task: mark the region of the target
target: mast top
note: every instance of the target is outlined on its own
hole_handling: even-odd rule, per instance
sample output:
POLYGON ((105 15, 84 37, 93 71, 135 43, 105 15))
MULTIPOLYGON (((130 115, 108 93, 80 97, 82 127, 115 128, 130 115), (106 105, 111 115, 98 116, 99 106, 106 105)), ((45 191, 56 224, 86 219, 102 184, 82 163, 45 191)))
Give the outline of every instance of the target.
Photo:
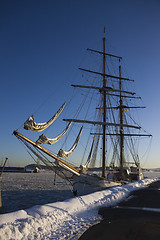
POLYGON ((106 31, 106 27, 104 25, 104 33, 103 31, 104 35, 103 39, 105 40, 106 38, 105 37, 106 31))

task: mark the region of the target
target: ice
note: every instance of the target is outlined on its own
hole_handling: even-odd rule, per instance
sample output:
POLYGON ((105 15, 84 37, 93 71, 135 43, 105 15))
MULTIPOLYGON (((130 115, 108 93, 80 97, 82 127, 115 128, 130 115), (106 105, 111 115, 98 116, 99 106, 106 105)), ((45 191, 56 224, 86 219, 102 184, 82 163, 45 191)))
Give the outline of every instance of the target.
POLYGON ((3 173, 2 184, 1 183, 3 207, 2 212, 7 213, 23 209, 29 208, 35 205, 41 205, 65 200, 73 197, 73 193, 71 191, 71 186, 65 182, 61 178, 57 177, 56 185, 54 185, 54 173, 51 171, 42 171, 39 173, 3 173))

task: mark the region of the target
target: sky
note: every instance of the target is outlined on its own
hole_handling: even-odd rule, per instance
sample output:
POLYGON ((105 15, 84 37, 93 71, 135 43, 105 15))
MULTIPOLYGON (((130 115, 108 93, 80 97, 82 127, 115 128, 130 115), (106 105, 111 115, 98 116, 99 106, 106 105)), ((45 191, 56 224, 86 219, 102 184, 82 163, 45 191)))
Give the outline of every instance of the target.
MULTIPOLYGON (((60 105, 58 91, 60 88, 64 97, 66 93, 67 86, 70 85, 76 71, 80 65, 87 48, 101 47, 104 25, 106 29, 106 37, 107 43, 113 50, 114 54, 122 56, 125 62, 125 66, 130 77, 135 80, 135 87, 139 96, 141 96, 144 104, 147 108, 143 112, 142 119, 143 127, 153 136, 149 154, 148 154, 145 167, 160 167, 160 163, 159 159, 160 153, 160 129, 159 125, 160 119, 160 112, 159 108, 160 96, 159 92, 160 86, 160 70, 159 66, 160 58, 160 2, 157 0, 127 0, 66 0, 31 0, 15 1, 0 0, 0 67, 1 91, 0 98, 1 120, 0 162, 7 157, 9 158, 8 164, 13 165, 25 165, 32 162, 28 157, 23 147, 12 134, 13 131, 23 125, 24 121, 35 111, 41 106, 51 93, 54 94, 54 102, 56 107, 60 105)), ((44 109, 44 113, 49 109, 44 109)))

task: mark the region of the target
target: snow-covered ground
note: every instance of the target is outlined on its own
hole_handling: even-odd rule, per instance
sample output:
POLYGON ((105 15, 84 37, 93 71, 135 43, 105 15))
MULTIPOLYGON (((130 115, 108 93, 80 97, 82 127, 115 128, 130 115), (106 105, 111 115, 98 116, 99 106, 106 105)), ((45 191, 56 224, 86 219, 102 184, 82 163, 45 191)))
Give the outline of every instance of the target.
MULTIPOLYGON (((98 213, 98 208, 104 206, 111 206, 115 205, 120 201, 127 197, 130 192, 136 189, 143 187, 152 182, 157 180, 159 178, 153 177, 153 173, 151 178, 145 179, 141 181, 128 184, 119 187, 115 187, 107 190, 97 192, 87 195, 78 197, 70 198, 64 201, 45 204, 46 205, 36 206, 23 210, 21 210, 10 213, 0 215, 0 239, 17 239, 15 240, 24 239, 78 239, 82 233, 92 225, 98 223, 101 219, 98 213)), ((47 176, 43 177, 45 178, 41 178, 41 184, 37 184, 43 189, 48 185, 48 191, 52 191, 53 185, 49 180, 47 176)), ((28 184, 32 185, 33 189, 32 191, 36 191, 36 182, 34 178, 36 178, 37 174, 32 174, 33 182, 31 181, 25 186, 21 183, 15 184, 16 188, 19 185, 22 189, 28 189, 29 187, 28 184)), ((14 184, 13 183, 10 191, 14 189, 14 184)), ((62 187, 62 192, 67 190, 62 187)), ((33 200, 28 198, 28 202, 33 200)), ((160 176, 160 174, 158 173, 155 175, 160 176)), ((4 184, 2 189, 5 190, 4 184)), ((27 182, 27 174, 25 178, 27 182)), ((10 180, 8 178, 8 186, 10 180)), ((53 192, 57 190, 54 188, 53 192)), ((151 176, 149 172, 148 174, 151 176)))

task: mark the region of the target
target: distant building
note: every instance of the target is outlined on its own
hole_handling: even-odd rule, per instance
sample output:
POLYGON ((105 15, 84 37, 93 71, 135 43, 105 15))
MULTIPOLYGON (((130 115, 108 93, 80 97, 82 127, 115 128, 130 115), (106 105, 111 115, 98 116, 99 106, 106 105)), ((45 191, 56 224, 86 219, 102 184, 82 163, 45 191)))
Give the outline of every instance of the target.
MULTIPOLYGON (((24 167, 13 167, 15 166, 9 167, 5 167, 3 172, 32 172, 36 173, 40 172, 40 170, 36 165, 32 164, 33 165, 29 165, 24 167)), ((0 168, 0 172, 1 172, 3 167, 1 165, 0 168)))

